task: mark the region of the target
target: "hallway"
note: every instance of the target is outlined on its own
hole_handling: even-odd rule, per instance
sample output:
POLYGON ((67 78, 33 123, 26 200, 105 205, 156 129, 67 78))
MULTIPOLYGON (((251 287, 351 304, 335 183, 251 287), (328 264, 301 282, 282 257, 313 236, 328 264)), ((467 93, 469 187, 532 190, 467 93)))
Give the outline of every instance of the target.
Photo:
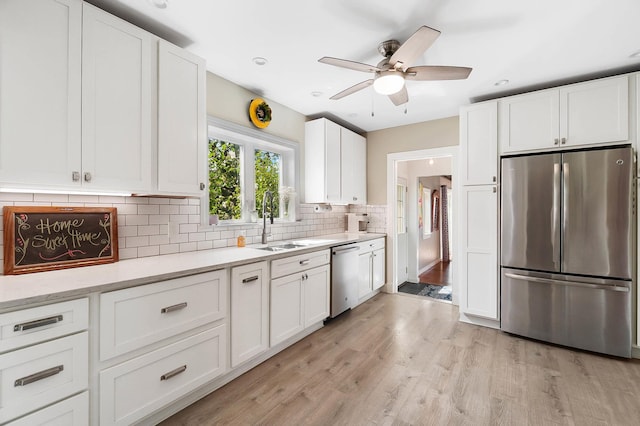
POLYGON ((423 273, 419 277, 419 282, 422 283, 442 286, 451 285, 452 283, 452 269, 451 262, 443 262, 441 261, 423 273))

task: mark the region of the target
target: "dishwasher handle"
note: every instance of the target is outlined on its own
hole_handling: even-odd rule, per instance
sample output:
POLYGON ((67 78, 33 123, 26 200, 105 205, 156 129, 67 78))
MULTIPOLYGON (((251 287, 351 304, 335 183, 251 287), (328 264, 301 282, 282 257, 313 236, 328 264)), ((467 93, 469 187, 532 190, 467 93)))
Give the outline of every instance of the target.
POLYGON ((360 250, 360 247, 358 246, 352 246, 350 247, 333 249, 333 255, 339 255, 347 253, 352 251, 356 251, 360 250))

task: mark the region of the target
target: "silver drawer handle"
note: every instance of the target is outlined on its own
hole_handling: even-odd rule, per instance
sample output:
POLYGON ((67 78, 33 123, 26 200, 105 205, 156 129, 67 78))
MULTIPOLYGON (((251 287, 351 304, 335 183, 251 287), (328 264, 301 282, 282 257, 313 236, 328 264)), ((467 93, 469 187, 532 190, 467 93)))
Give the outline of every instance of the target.
POLYGON ((160 378, 161 381, 167 380, 177 375, 182 373, 187 369, 187 365, 183 365, 183 366, 177 368, 173 370, 162 375, 160 378))
POLYGON ((518 280, 550 284, 556 284, 558 285, 593 289, 623 292, 628 292, 630 291, 628 287, 616 285, 597 284, 573 281, 565 281, 538 277, 534 277, 509 273, 505 273, 506 277, 518 280))
POLYGON ((243 279, 242 281, 243 283, 247 283, 255 281, 259 279, 259 276, 255 276, 243 279))
POLYGON ((303 260, 299 261, 300 266, 301 265, 305 265, 309 264, 310 261, 308 260, 303 260))
POLYGON ((162 308, 161 309, 161 313, 168 313, 174 311, 180 310, 186 308, 188 304, 186 303, 188 302, 183 302, 178 304, 162 308))
POLYGON ((27 330, 57 323, 63 321, 63 315, 56 315, 56 316, 44 318, 24 323, 15 325, 13 330, 14 332, 23 331, 27 330))
POLYGON ((19 379, 15 380, 13 387, 24 386, 29 384, 58 374, 64 370, 64 365, 58 365, 60 366, 53 367, 33 374, 19 379))

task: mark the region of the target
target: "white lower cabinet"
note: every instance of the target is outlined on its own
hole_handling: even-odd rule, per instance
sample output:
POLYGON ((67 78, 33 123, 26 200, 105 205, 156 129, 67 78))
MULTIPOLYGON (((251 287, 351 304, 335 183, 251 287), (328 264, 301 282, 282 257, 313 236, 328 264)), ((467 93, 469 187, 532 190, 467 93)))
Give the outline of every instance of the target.
POLYGON ((101 294, 100 299, 100 359, 103 361, 203 325, 225 318, 227 309, 227 270, 214 271, 101 294))
POLYGON ((100 425, 128 425, 161 408, 200 386, 205 384, 225 372, 226 356, 226 325, 223 324, 157 350, 104 370, 100 374, 100 425))
POLYGON ((82 393, 47 407, 36 412, 20 418, 10 423, 9 426, 85 426, 89 424, 89 392, 86 391, 82 393))
POLYGON ((82 332, 0 355, 0 424, 88 389, 88 332, 82 332))
POLYGON ((385 284, 385 242, 384 238, 380 238, 374 240, 363 242, 359 244, 360 250, 359 255, 358 274, 359 278, 358 283, 358 298, 361 299, 371 295, 373 291, 377 290, 385 284))
POLYGON ((330 301, 330 268, 329 264, 330 254, 329 249, 315 252, 274 260, 271 265, 270 337, 271 347, 282 342, 309 327, 329 317, 330 301))
POLYGON ((267 271, 267 262, 265 261, 231 268, 231 367, 235 367, 263 352, 269 347, 269 283, 267 271))

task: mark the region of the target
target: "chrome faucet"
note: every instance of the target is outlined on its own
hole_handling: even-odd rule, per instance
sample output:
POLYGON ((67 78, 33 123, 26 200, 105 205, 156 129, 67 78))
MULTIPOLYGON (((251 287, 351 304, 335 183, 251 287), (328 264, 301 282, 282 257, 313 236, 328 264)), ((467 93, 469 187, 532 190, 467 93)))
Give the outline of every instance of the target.
POLYGON ((268 190, 264 192, 262 204, 263 227, 262 236, 262 244, 266 244, 269 236, 271 235, 266 232, 266 206, 267 198, 271 199, 270 200, 270 223, 272 224, 274 223, 273 214, 273 196, 272 192, 268 190))

